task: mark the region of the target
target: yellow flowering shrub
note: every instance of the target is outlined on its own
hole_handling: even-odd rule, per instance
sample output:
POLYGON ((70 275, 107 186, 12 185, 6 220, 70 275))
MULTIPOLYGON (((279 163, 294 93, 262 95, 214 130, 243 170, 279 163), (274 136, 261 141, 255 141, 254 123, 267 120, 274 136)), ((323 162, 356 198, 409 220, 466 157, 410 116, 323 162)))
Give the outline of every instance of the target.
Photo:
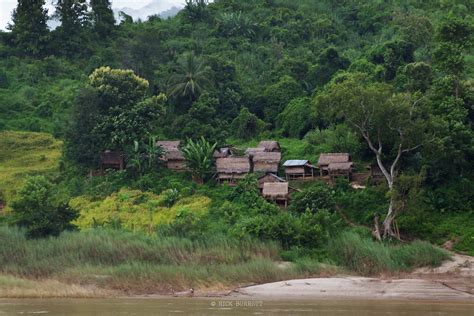
POLYGON ((199 216, 206 214, 211 201, 208 197, 202 196, 193 196, 180 199, 171 207, 166 207, 163 200, 165 193, 158 195, 148 192, 143 192, 139 190, 123 189, 115 193, 100 201, 92 201, 86 196, 77 197, 70 201, 70 205, 81 212, 78 219, 72 222, 81 229, 89 228, 97 226, 109 226, 118 225, 122 228, 133 231, 150 231, 160 224, 167 224, 173 222, 178 212, 184 210, 194 213, 199 216))

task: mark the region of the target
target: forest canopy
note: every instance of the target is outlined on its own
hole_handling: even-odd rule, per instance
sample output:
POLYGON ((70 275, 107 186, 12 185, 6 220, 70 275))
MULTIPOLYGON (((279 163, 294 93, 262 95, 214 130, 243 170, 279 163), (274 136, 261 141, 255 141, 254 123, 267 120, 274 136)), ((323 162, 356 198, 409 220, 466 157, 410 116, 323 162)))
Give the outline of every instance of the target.
POLYGON ((253 144, 262 139, 278 139, 289 144, 283 157, 315 160, 321 152, 348 151, 360 164, 360 170, 376 162, 385 176, 388 208, 427 210, 425 214, 437 216, 438 209, 469 209, 471 204, 459 205, 459 187, 472 188, 474 152, 473 134, 474 105, 473 2, 468 0, 316 1, 262 0, 248 1, 226 0, 190 0, 176 16, 165 19, 152 15, 145 21, 136 21, 124 14, 116 21, 109 0, 59 0, 54 2, 59 26, 53 30, 48 27, 48 15, 44 1, 19 0, 8 32, 0 32, 0 131, 28 131, 49 133, 64 141, 62 164, 88 170, 97 166, 101 151, 110 150, 128 153, 133 177, 146 175, 156 161, 152 161, 158 154, 153 145, 155 139, 178 139, 187 145, 186 153, 195 178, 202 182, 209 180, 210 156, 214 149, 229 144, 253 144), (406 201, 409 197, 425 196, 422 202, 414 198, 405 204, 397 204, 395 199, 406 201), (425 209, 411 203, 425 203, 425 209))

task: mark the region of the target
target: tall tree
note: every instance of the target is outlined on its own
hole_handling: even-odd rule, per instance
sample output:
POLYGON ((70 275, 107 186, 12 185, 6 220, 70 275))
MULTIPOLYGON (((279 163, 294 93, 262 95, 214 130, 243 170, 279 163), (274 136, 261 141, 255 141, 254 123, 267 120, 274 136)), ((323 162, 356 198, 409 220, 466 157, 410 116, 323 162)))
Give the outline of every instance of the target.
POLYGON ((61 24, 54 33, 57 35, 56 42, 61 48, 64 54, 69 56, 74 55, 83 48, 85 40, 81 34, 88 22, 87 11, 87 5, 86 0, 57 0, 56 7, 55 17, 60 20, 61 24))
POLYGON ((440 43, 434 54, 435 60, 440 70, 444 72, 447 76, 451 76, 454 80, 453 95, 458 99, 460 95, 460 82, 462 79, 465 69, 465 56, 472 45, 472 38, 473 28, 472 24, 465 20, 452 17, 443 22, 438 31, 438 36, 440 43))
POLYGON ((168 90, 169 96, 182 97, 192 102, 197 99, 197 98, 210 83, 210 74, 212 70, 202 62, 195 56, 194 52, 185 54, 179 61, 174 73, 169 80, 169 92, 168 90))
POLYGON ((44 8, 45 2, 44 0, 18 0, 17 8, 13 11, 12 18, 13 24, 9 25, 9 28, 12 32, 14 42, 18 48, 22 50, 24 54, 31 56, 38 56, 43 52, 46 46, 48 34, 49 32, 47 24, 48 18, 48 10, 44 8))
POLYGON ((95 70, 89 77, 89 86, 79 94, 75 107, 74 116, 66 136, 66 154, 68 158, 84 165, 91 165, 96 161, 100 150, 113 149, 122 151, 136 140, 140 141, 147 140, 156 127, 157 120, 164 110, 163 105, 167 99, 164 94, 148 97, 148 90, 149 85, 148 81, 134 74, 132 70, 113 69, 106 67, 102 67, 95 70))
POLYGON ((93 25, 94 30, 96 31, 101 38, 108 36, 112 31, 114 27, 116 22, 115 20, 113 11, 111 7, 111 0, 90 0, 91 11, 91 18, 93 25))
MULTIPOLYGON (((368 83, 365 75, 359 73, 350 76, 342 82, 334 83, 323 93, 317 96, 315 100, 316 106, 319 110, 331 111, 342 118, 358 133, 363 137, 374 156, 387 182, 390 198, 389 206, 383 224, 383 238, 396 237, 393 227, 393 222, 397 215, 396 203, 395 186, 399 172, 402 157, 417 149, 422 145, 428 134, 427 129, 429 122, 429 112, 422 106, 420 100, 413 100, 412 95, 400 94, 394 94, 391 85, 376 83, 368 83)), ((376 228, 376 237, 381 238, 377 223, 376 228)))

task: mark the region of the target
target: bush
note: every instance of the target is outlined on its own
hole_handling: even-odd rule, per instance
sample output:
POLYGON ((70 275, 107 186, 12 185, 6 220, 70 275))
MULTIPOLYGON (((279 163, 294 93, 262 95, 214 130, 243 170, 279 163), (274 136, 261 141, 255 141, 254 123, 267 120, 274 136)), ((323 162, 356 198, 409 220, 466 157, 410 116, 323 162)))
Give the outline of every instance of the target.
POLYGON ((27 228, 27 236, 31 238, 37 238, 51 236, 58 236, 62 231, 73 229, 75 226, 71 224, 71 221, 78 217, 77 212, 66 203, 56 201, 54 194, 54 186, 43 176, 35 176, 27 179, 22 189, 20 190, 18 199, 12 203, 14 220, 17 225, 27 228))
POLYGON ((337 229, 338 223, 337 217, 331 214, 326 210, 320 210, 315 214, 310 212, 306 212, 301 215, 294 214, 290 212, 279 212, 278 209, 276 213, 259 214, 252 216, 241 216, 232 228, 233 235, 242 238, 247 235, 253 236, 263 240, 273 240, 277 241, 286 249, 296 246, 308 249, 315 249, 320 248, 327 243, 331 234, 337 229))
POLYGON ((361 154, 362 145, 357 134, 350 130, 348 126, 344 124, 330 126, 328 129, 311 131, 305 136, 305 140, 310 144, 308 145, 319 148, 318 152, 347 152, 356 157, 361 154))
POLYGON ((120 228, 131 231, 154 232, 157 225, 170 224, 174 222, 178 214, 185 212, 190 212, 199 217, 203 216, 207 213, 210 202, 209 198, 202 196, 191 196, 182 198, 173 202, 177 197, 175 191, 165 191, 159 195, 138 190, 123 189, 99 201, 95 201, 86 196, 77 197, 71 200, 71 204, 80 211, 80 215, 74 223, 81 229, 97 227, 120 228))
POLYGON ((304 212, 308 210, 313 213, 317 212, 318 210, 323 209, 334 211, 335 205, 333 194, 327 185, 319 183, 315 185, 300 192, 295 193, 292 199, 292 203, 290 205, 289 210, 295 212, 299 213, 304 212))
POLYGON ((361 275, 375 275, 384 272, 390 272, 409 271, 415 268, 423 266, 436 266, 440 265, 442 261, 449 258, 449 253, 426 242, 416 241, 409 244, 392 246, 386 245, 382 243, 376 242, 368 238, 363 238, 352 232, 343 232, 329 243, 329 251, 331 258, 341 265, 361 275))
POLYGON ((250 139, 259 135, 263 130, 265 123, 261 120, 255 115, 251 113, 248 109, 243 107, 240 111, 238 116, 232 121, 231 125, 231 129, 235 137, 242 139, 250 139))
POLYGON ((278 115, 277 120, 277 128, 281 129, 284 135, 294 138, 300 138, 310 129, 311 125, 311 119, 312 115, 311 110, 311 100, 308 98, 296 98, 289 102, 289 103, 282 112, 278 115))

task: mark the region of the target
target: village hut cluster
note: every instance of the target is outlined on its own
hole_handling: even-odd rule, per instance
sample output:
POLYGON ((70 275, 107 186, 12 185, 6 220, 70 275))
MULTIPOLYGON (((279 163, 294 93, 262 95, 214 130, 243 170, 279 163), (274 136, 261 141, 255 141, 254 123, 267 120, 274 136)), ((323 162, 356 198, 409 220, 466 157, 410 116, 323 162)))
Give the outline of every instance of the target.
MULTIPOLYGON (((215 160, 216 170, 215 179, 222 184, 234 185, 250 173, 255 173, 258 177, 258 188, 263 197, 280 205, 286 207, 289 202, 291 193, 296 190, 289 185, 289 180, 311 180, 317 177, 329 180, 333 180, 338 177, 343 177, 350 180, 353 172, 353 163, 348 153, 322 153, 316 165, 307 160, 288 160, 283 163, 284 177, 278 176, 282 158, 280 144, 276 141, 262 141, 255 147, 246 149, 244 156, 235 156, 231 147, 225 147, 217 149, 212 156, 215 160)), ((175 171, 187 171, 185 158, 180 148, 180 141, 159 141, 155 144, 163 148, 164 153, 161 159, 168 169, 175 171)), ((120 170, 124 168, 124 156, 116 152, 105 151, 101 156, 101 170, 112 169, 120 170)), ((371 171, 378 174, 375 166, 371 171)))
POLYGON ((279 143, 275 141, 261 141, 256 148, 248 148, 245 152, 245 157, 233 157, 231 151, 227 152, 228 156, 222 158, 217 152, 214 156, 218 156, 216 160, 216 177, 219 183, 226 183, 234 186, 238 180, 243 178, 250 173, 254 173, 258 175, 258 184, 260 192, 265 198, 276 202, 285 206, 288 204, 290 190, 287 182, 283 179, 277 176, 281 160, 281 151, 279 143))

